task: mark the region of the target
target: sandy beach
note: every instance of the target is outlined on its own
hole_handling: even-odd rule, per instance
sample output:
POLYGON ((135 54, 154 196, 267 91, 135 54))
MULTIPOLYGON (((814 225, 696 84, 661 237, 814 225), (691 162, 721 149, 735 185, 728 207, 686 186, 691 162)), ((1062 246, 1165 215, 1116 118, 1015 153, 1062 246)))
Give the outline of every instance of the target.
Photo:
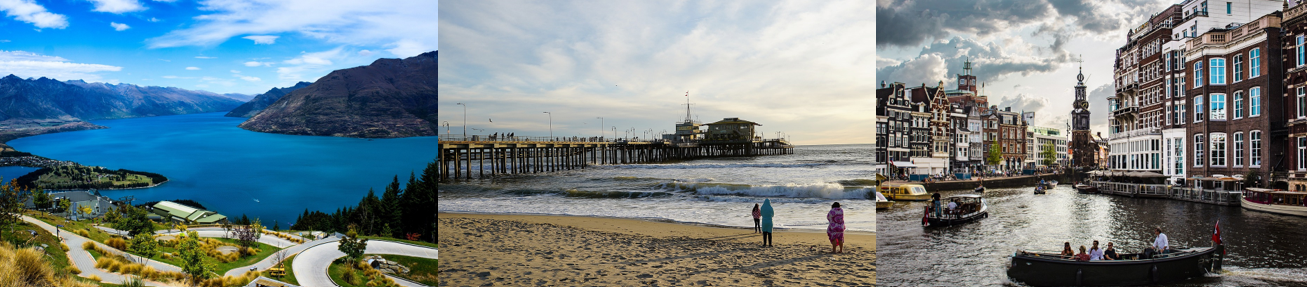
POLYGON ((846 249, 844 254, 830 254, 830 245, 824 232, 776 230, 773 247, 761 247, 761 236, 748 229, 724 228, 628 219, 556 216, 454 214, 440 213, 438 217, 438 239, 441 247, 440 286, 807 286, 870 286, 876 284, 875 235, 868 233, 846 233, 846 249))

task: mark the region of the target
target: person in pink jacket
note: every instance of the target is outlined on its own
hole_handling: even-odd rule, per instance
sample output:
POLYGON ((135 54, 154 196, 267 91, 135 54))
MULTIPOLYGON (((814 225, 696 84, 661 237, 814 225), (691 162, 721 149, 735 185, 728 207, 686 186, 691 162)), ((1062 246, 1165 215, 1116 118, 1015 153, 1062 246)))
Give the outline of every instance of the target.
POLYGON ((757 233, 761 232, 761 226, 760 221, 761 215, 760 206, 759 204, 755 204, 755 206, 752 211, 752 216, 755 223, 755 233, 757 233))
POLYGON ((832 244, 832 253, 842 253, 843 249, 845 227, 844 222, 844 215, 839 203, 835 202, 832 207, 827 216, 828 224, 828 230, 827 228, 828 237, 832 244), (837 246, 840 251, 835 251, 837 246))

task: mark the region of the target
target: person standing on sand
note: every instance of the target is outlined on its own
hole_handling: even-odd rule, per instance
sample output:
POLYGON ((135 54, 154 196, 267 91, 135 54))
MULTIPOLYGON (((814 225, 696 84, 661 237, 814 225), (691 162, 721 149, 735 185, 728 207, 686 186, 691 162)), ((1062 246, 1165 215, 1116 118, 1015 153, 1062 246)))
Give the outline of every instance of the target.
POLYGON ((761 223, 761 229, 763 236, 763 245, 767 247, 772 247, 772 237, 773 223, 772 219, 774 215, 774 211, 772 207, 769 199, 765 199, 760 211, 762 216, 761 223))
POLYGON ((832 253, 842 253, 843 249, 845 224, 844 226, 844 215, 839 203, 835 202, 832 207, 827 216, 828 223, 828 227, 827 231, 828 237, 832 244, 832 253), (835 251, 838 246, 839 252, 835 251))
POLYGON ((752 213, 753 219, 755 223, 755 227, 754 229, 755 233, 760 233, 761 231, 760 217, 761 217, 760 205, 756 203, 752 211, 752 213))

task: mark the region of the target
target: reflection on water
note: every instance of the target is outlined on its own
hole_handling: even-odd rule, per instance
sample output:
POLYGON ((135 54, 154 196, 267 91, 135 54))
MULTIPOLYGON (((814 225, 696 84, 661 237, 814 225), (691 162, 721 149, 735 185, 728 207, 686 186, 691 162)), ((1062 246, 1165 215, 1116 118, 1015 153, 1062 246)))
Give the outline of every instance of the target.
MULTIPOLYGON (((877 213, 878 231, 878 284, 888 286, 949 285, 955 286, 1011 284, 1005 273, 1010 254, 1019 249, 1060 252, 1063 242, 1070 242, 1076 250, 1081 245, 1089 247, 1095 239, 1103 246, 1113 241, 1120 252, 1137 252, 1152 243, 1151 227, 1158 226, 1168 235, 1172 246, 1210 246, 1214 223, 1220 219, 1222 233, 1228 252, 1223 275, 1184 281, 1181 285, 1307 285, 1307 237, 1307 218, 1271 214, 1230 207, 1161 199, 1144 199, 1105 195, 1078 194, 1068 184, 1059 186, 1046 195, 1033 195, 1033 188, 992 189, 985 195, 991 216, 975 223, 943 228, 922 228, 920 224, 925 202, 900 202, 891 209, 877 213)), ((963 192, 945 192, 944 196, 963 192)))

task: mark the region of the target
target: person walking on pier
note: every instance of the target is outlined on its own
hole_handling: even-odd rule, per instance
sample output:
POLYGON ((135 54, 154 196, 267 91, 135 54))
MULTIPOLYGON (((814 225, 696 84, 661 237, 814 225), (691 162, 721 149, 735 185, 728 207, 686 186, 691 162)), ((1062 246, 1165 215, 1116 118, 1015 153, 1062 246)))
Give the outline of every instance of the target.
POLYGON ((760 211, 762 216, 761 225, 762 223, 761 229, 763 237, 763 245, 767 247, 771 247, 773 242, 772 240, 773 222, 774 211, 772 207, 769 199, 765 199, 760 211))
POLYGON ((839 203, 835 202, 832 207, 827 216, 828 224, 828 230, 827 228, 828 237, 832 244, 832 253, 842 253, 843 249, 845 225, 844 224, 844 215, 839 203), (840 251, 835 251, 837 246, 840 251))
POLYGON ((759 204, 755 204, 753 208, 752 213, 753 220, 755 224, 755 228, 754 229, 755 233, 760 233, 761 231, 761 226, 760 219, 761 215, 760 206, 759 204))

